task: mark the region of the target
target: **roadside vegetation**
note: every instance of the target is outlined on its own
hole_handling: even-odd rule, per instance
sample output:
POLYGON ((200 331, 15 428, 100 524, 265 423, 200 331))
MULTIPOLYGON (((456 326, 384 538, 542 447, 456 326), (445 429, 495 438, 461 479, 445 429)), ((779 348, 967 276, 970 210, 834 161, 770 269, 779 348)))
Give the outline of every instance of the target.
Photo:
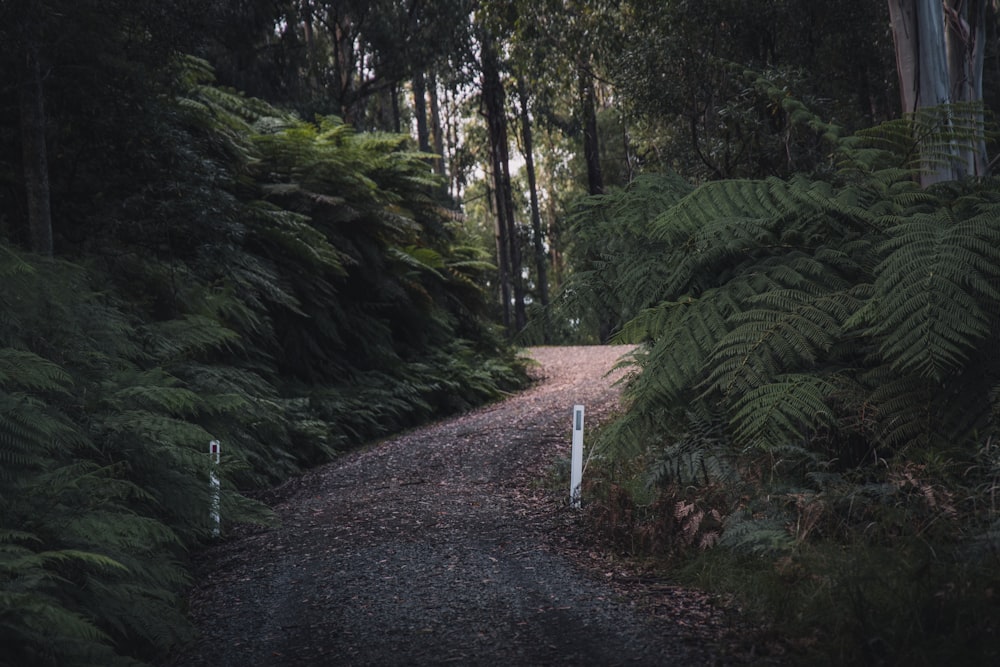
POLYGON ((490 322, 481 284, 491 265, 483 250, 466 242, 437 193, 440 185, 404 135, 361 135, 332 116, 309 122, 212 84, 212 71, 203 60, 179 57, 144 132, 125 139, 122 172, 88 164, 75 188, 92 195, 55 212, 57 258, 24 251, 5 239, 0 247, 0 665, 113 665, 155 660, 190 637, 181 597, 189 585, 188 554, 212 537, 209 441, 220 440, 221 527, 271 521, 269 509, 244 495, 380 436, 499 397, 525 384, 523 366, 490 322))
POLYGON ((835 171, 783 179, 715 181, 694 189, 674 177, 642 177, 621 191, 590 200, 578 219, 605 260, 583 285, 608 309, 629 315, 615 340, 642 344, 631 360, 636 372, 626 387, 627 412, 601 433, 592 475, 590 518, 595 528, 630 554, 655 558, 680 580, 731 596, 766 622, 799 660, 829 664, 987 664, 1000 653, 1000 462, 997 340, 1000 310, 1000 189, 994 179, 944 183, 921 189, 907 148, 914 133, 948 146, 960 141, 957 133, 915 116, 835 141, 835 171))

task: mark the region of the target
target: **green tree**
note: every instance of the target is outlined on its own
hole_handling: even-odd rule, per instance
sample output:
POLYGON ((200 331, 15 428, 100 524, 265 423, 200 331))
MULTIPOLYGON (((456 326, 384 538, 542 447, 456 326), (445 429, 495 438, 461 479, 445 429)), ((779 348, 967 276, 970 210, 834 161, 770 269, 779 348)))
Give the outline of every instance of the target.
POLYGON ((406 82, 418 82, 451 56, 468 51, 470 0, 427 2, 423 0, 380 0, 371 3, 354 0, 287 0, 280 2, 223 3, 215 11, 221 29, 205 46, 207 57, 217 66, 221 80, 266 100, 295 108, 307 119, 316 114, 336 114, 360 129, 394 130, 400 126, 399 95, 406 82))
POLYGON ((793 0, 761 4, 713 0, 709 2, 621 3, 617 11, 618 49, 602 56, 622 107, 629 113, 638 161, 657 169, 671 169, 697 180, 778 175, 814 169, 826 162, 827 148, 792 120, 792 113, 781 104, 787 95, 799 100, 814 111, 851 131, 894 117, 897 110, 891 49, 885 27, 888 21, 887 6, 868 2, 819 3, 793 0))

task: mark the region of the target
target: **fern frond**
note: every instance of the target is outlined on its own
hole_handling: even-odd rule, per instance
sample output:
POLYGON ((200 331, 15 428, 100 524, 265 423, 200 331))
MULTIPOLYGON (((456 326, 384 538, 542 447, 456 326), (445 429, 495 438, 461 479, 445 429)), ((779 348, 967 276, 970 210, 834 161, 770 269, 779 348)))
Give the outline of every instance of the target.
POLYGON ((749 390, 734 401, 731 422, 735 441, 743 447, 767 450, 771 448, 784 446, 790 443, 807 441, 809 436, 818 429, 831 427, 834 422, 832 411, 828 404, 829 397, 835 392, 835 386, 820 377, 802 373, 777 376, 775 380, 749 390))
POLYGON ((958 222, 945 215, 918 215, 889 231, 890 237, 881 247, 887 258, 877 267, 874 299, 852 319, 852 323, 866 323, 870 333, 878 338, 882 355, 901 372, 915 372, 938 381, 961 369, 977 346, 991 335, 992 329, 988 303, 1000 301, 1000 293, 995 286, 1000 274, 1000 224, 995 216, 983 215, 958 222))
MULTIPOLYGON (((63 563, 71 561, 81 565, 88 565, 103 569, 111 569, 128 570, 123 564, 116 560, 100 554, 73 549, 54 550, 33 553, 31 559, 36 560, 39 565, 43 566, 49 563, 63 563)), ((16 561, 3 565, 17 567, 19 562, 16 561)))
POLYGON ((3 241, 0 245, 0 277, 6 279, 18 276, 32 275, 36 273, 34 266, 22 258, 20 254, 15 252, 3 241))
POLYGON ((713 418, 706 418, 692 411, 685 411, 684 430, 668 436, 668 443, 651 453, 656 458, 647 471, 647 486, 702 484, 706 485, 718 482, 734 483, 739 475, 733 461, 732 443, 725 432, 724 424, 713 418))
POLYGON ((174 415, 193 414, 200 406, 199 396, 191 390, 176 386, 178 380, 166 374, 159 368, 142 374, 134 379, 129 385, 115 392, 108 397, 109 403, 123 409, 134 407, 174 415))
POLYGON ((784 526, 783 518, 767 516, 757 518, 745 513, 736 512, 725 518, 723 533, 719 542, 720 546, 730 549, 738 554, 773 555, 789 551, 794 547, 794 538, 784 526))
POLYGON ((209 317, 188 314, 178 319, 144 325, 140 330, 140 334, 145 338, 152 353, 160 360, 175 360, 197 355, 199 353, 229 347, 238 347, 241 339, 237 333, 225 327, 218 321, 209 317))
POLYGON ((672 403, 703 378, 705 363, 714 347, 730 330, 734 304, 726 299, 724 294, 716 290, 707 292, 699 299, 688 299, 671 303, 666 303, 642 313, 624 327, 617 340, 627 342, 651 341, 652 345, 643 361, 644 372, 636 381, 632 390, 638 393, 650 392, 667 405, 672 403))
POLYGON ((686 236, 692 239, 707 221, 731 223, 735 221, 772 220, 780 217, 788 211, 781 203, 788 186, 775 178, 771 181, 731 180, 706 183, 680 201, 667 212, 661 215, 654 224, 654 238, 674 244, 686 236))
POLYGON ((204 443, 208 443, 213 438, 204 428, 196 424, 179 419, 170 418, 161 414, 144 410, 133 409, 110 415, 99 424, 110 433, 127 435, 128 439, 141 438, 148 444, 156 444, 168 447, 173 456, 187 460, 198 460, 190 457, 200 457, 204 450, 204 443))
POLYGON ((5 627, 7 632, 23 639, 34 639, 40 645, 45 645, 44 637, 49 636, 51 641, 52 628, 58 628, 60 638, 70 638, 98 643, 110 643, 111 638, 96 627, 92 621, 79 613, 72 612, 50 597, 36 594, 0 591, 0 621, 0 627, 5 627), (25 629, 37 634, 33 637, 23 637, 25 629))
POLYGON ((402 248, 394 247, 389 248, 390 255, 408 267, 419 272, 426 272, 441 280, 446 279, 440 271, 446 267, 442 255, 432 248, 423 248, 411 245, 402 248))
POLYGON ((33 353, 28 351, 9 348, 0 348, 0 388, 33 390, 43 392, 66 392, 71 384, 71 376, 56 364, 33 353))
MULTIPOLYGON (((283 209, 267 201, 254 202, 253 210, 252 229, 268 247, 268 255, 278 250, 288 254, 289 259, 314 265, 327 271, 334 275, 346 275, 346 266, 353 262, 349 255, 335 246, 323 233, 311 225, 307 216, 283 209)), ((286 303, 292 299, 281 299, 286 303)))

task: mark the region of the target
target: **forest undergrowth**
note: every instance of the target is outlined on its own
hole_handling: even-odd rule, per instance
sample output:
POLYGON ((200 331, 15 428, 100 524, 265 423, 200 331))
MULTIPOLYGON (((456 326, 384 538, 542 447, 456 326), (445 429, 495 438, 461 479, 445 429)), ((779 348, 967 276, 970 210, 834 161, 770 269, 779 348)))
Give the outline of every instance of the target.
POLYGON ((972 179, 920 188, 914 177, 934 148, 974 134, 943 122, 940 111, 890 123, 834 142, 830 170, 784 179, 716 181, 694 188, 678 177, 648 175, 613 193, 592 199, 578 212, 579 253, 599 258, 574 286, 569 299, 599 304, 598 315, 619 323, 617 341, 641 344, 632 359, 624 414, 601 432, 592 464, 590 522, 624 552, 660 560, 673 577, 733 596, 787 640, 792 658, 812 664, 989 664, 1000 658, 1000 443, 998 439, 1000 288, 1000 187, 995 179, 972 179), (924 136, 927 146, 914 151, 913 136, 924 136))
POLYGON ((124 665, 153 661, 190 637, 182 597, 189 584, 189 554, 238 523, 269 523, 272 511, 246 495, 372 439, 497 398, 527 382, 525 370, 490 323, 481 280, 490 266, 476 245, 466 245, 423 155, 401 135, 359 134, 332 116, 309 122, 212 84, 212 71, 202 60, 178 58, 156 104, 147 104, 143 137, 116 137, 128 145, 128 173, 80 167, 77 186, 100 194, 58 211, 54 224, 60 259, 29 254, 4 241, 0 248, 0 666, 124 665), (214 499, 210 476, 220 479, 219 522, 212 521, 214 499), (208 444, 221 442, 221 462, 213 467, 208 444))

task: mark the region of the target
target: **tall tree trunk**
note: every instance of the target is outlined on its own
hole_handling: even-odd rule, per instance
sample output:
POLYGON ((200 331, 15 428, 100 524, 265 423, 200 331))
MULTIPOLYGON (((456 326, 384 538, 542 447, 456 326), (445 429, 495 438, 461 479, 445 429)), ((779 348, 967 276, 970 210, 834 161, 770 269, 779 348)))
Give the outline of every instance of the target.
POLYGON ((503 324, 509 335, 512 327, 511 308, 511 278, 508 236, 506 222, 505 203, 506 199, 501 193, 502 184, 501 149, 500 131, 495 126, 503 124, 503 120, 497 121, 498 112, 502 117, 503 104, 501 84, 495 55, 490 53, 484 43, 482 55, 482 87, 483 107, 487 122, 490 147, 490 163, 493 180, 493 204, 496 222, 494 229, 497 252, 498 277, 503 324))
POLYGON ((53 252, 53 241, 49 177, 47 157, 46 129, 42 72, 40 60, 40 9, 37 2, 32 2, 29 16, 24 32, 25 45, 24 52, 24 74, 19 97, 23 168, 28 209, 28 233, 29 249, 49 257, 53 252))
MULTIPOLYGON (((903 113, 914 114, 920 109, 950 103, 947 66, 944 49, 944 21, 941 0, 888 0, 896 57, 903 113)), ((925 162, 920 175, 921 186, 926 187, 934 183, 954 179, 954 174, 949 166, 925 162)))
POLYGON ((399 97, 400 93, 398 84, 393 84, 391 87, 391 95, 392 115, 393 123, 392 127, 394 132, 398 134, 402 132, 401 117, 401 111, 399 103, 399 97))
POLYGON ((522 329, 526 325, 520 246, 514 215, 509 166, 509 155, 504 91, 499 70, 499 60, 491 39, 485 36, 482 45, 483 98, 490 142, 497 222, 498 261, 501 265, 501 296, 503 300, 504 321, 510 335, 522 329), (512 290, 514 314, 512 322, 510 314, 512 290))
POLYGON ((491 168, 494 184, 491 201, 495 216, 494 235, 497 256, 498 284, 498 289, 501 306, 502 323, 509 337, 512 331, 513 325, 511 310, 511 294, 512 290, 509 251, 508 234, 504 216, 501 212, 501 196, 497 195, 496 183, 501 179, 496 175, 499 167, 497 160, 491 158, 491 168))
POLYGON ((459 125, 455 118, 455 103, 450 93, 446 90, 445 97, 445 107, 446 111, 445 122, 445 130, 449 152, 447 169, 449 180, 449 195, 457 201, 461 198, 463 177, 458 166, 455 148, 460 144, 458 135, 459 125))
POLYGON ((356 36, 353 22, 350 16, 346 14, 335 14, 332 18, 333 22, 331 36, 333 40, 332 48, 333 66, 338 87, 336 100, 340 114, 345 123, 352 124, 355 103, 354 92, 356 69, 354 42, 356 36))
POLYGON ((425 152, 430 152, 430 146, 427 119, 427 107, 425 77, 423 71, 419 71, 414 74, 412 85, 413 87, 414 109, 416 124, 418 144, 420 151, 425 152))
POLYGON ((444 163, 444 140, 437 86, 437 81, 436 76, 432 71, 428 76, 428 86, 430 113, 431 146, 436 156, 433 162, 434 171, 443 176, 445 172, 444 163))
POLYGON ((396 93, 395 85, 387 85, 379 90, 376 95, 377 102, 375 118, 377 129, 386 132, 392 132, 396 130, 396 126, 395 109, 397 105, 393 99, 396 93))
POLYGON ((311 100, 315 98, 321 87, 320 66, 313 26, 313 12, 310 0, 304 0, 301 5, 302 14, 301 18, 306 49, 308 94, 311 100))
MULTIPOLYGON (((985 41, 985 0, 888 0, 900 86, 900 95, 904 113, 915 113, 924 108, 961 102, 980 103, 982 99, 982 72, 985 41)), ((976 140, 978 151, 955 145, 953 163, 925 161, 920 180, 924 187, 940 181, 953 180, 968 175, 984 175, 987 165, 984 140, 976 140)), ((971 117, 960 120, 974 128, 981 127, 981 117, 974 111, 971 117)))
MULTIPOLYGON (((946 28, 944 34, 949 78, 951 86, 951 99, 956 102, 977 102, 983 99, 983 73, 986 37, 985 29, 986 15, 986 0, 946 0, 944 5, 946 28)), ((961 176, 986 176, 987 157, 984 132, 979 131, 979 138, 974 149, 968 146, 962 148, 961 176)), ((966 112, 964 123, 979 130, 983 125, 983 115, 978 108, 966 112)))
POLYGON ((604 194, 604 184, 600 161, 599 138, 596 111, 596 104, 593 77, 590 72, 588 64, 581 60, 578 64, 579 101, 583 119, 584 153, 587 168, 588 186, 588 191, 591 195, 604 194))
MULTIPOLYGON (((580 60, 578 64, 578 73, 579 95, 584 127, 584 155, 587 168, 588 184, 588 192, 592 195, 599 195, 604 193, 604 184, 600 161, 600 149, 596 110, 596 103, 593 77, 589 69, 589 63, 580 60)), ((598 338, 601 343, 607 342, 611 336, 614 324, 607 315, 599 314, 598 331, 598 338)), ((586 258, 589 265, 598 260, 597 256, 590 256, 586 258)))
MULTIPOLYGON (((533 157, 533 137, 530 116, 528 106, 528 96, 527 87, 523 77, 518 77, 518 83, 522 136, 526 171, 528 180, 532 230, 537 279, 540 299, 543 306, 547 306, 549 302, 546 253, 544 247, 538 198, 535 168, 533 157)), ((549 342, 549 336, 548 327, 544 325, 543 330, 545 342, 549 342)))
POLYGON ((551 260, 550 287, 554 287, 557 292, 563 284, 564 268, 564 261, 560 223, 560 219, 554 199, 550 197, 546 201, 546 234, 550 249, 551 260))

